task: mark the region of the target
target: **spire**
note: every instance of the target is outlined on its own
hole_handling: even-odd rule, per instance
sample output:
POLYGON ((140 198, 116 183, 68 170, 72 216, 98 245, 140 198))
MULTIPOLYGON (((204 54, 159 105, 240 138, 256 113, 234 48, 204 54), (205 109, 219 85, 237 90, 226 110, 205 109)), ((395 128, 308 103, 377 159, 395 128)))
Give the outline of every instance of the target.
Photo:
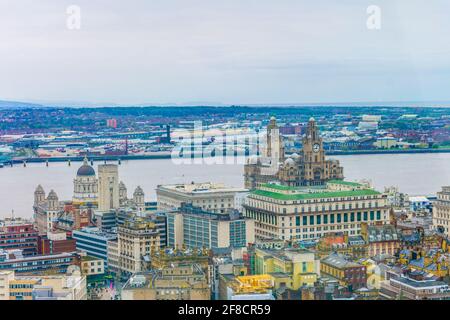
POLYGON ((88 165, 88 159, 86 154, 83 161, 83 165, 88 165))

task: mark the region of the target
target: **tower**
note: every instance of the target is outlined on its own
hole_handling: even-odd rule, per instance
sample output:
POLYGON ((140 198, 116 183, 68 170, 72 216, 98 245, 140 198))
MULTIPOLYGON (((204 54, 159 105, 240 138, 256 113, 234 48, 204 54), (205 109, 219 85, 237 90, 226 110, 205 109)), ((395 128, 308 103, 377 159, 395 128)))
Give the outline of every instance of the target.
POLYGON ((305 137, 303 139, 303 153, 304 169, 303 167, 304 178, 308 185, 313 185, 322 184, 328 174, 325 169, 325 153, 323 147, 323 143, 322 139, 319 134, 317 126, 314 118, 310 118, 308 123, 305 137))
POLYGON ((267 143, 266 152, 265 156, 272 159, 276 162, 282 161, 284 158, 284 150, 280 134, 279 128, 276 122, 276 117, 271 117, 269 123, 267 127, 267 137, 266 135, 267 143))
POLYGON ((139 185, 135 190, 133 194, 133 201, 135 204, 138 211, 139 212, 144 212, 145 210, 145 201, 144 199, 145 195, 141 187, 139 185))
POLYGON ((45 192, 42 186, 39 184, 36 189, 34 193, 34 206, 36 207, 45 201, 45 192))
POLYGON ((127 189, 125 184, 121 181, 120 180, 119 187, 119 201, 120 205, 124 204, 127 200, 127 189))
POLYGON ((58 211, 59 209, 59 199, 55 191, 53 190, 52 189, 49 193, 47 198, 48 208, 49 211, 58 211))
POLYGON ((103 211, 107 211, 119 208, 119 184, 118 169, 118 165, 111 164, 98 165, 98 170, 99 174, 98 183, 99 194, 98 205, 99 210, 103 211))
POLYGON ((74 184, 73 203, 90 203, 97 202, 98 192, 98 181, 96 177, 94 168, 88 164, 88 160, 85 156, 82 166, 78 169, 76 177, 73 182, 74 184))

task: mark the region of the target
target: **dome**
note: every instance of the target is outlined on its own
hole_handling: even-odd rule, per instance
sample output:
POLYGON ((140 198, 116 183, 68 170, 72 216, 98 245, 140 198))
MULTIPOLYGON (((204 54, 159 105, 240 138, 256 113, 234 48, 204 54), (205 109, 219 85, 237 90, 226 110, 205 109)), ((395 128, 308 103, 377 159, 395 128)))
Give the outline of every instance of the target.
POLYGON ((309 122, 315 122, 314 116, 313 118, 312 116, 309 120, 309 122))
POLYGON ((135 189, 134 194, 135 195, 144 195, 144 193, 141 187, 139 186, 135 189))
POLYGON ((297 153, 293 153, 292 155, 291 153, 291 158, 294 159, 298 159, 300 157, 297 153))
POLYGON ((51 190, 48 195, 47 199, 50 200, 58 200, 58 197, 55 191, 53 190, 51 190))
POLYGON ((45 193, 45 192, 42 186, 39 184, 36 189, 35 192, 36 193, 45 193))
POLYGON ((88 162, 87 158, 85 158, 82 166, 78 169, 77 174, 77 176, 95 176, 95 171, 88 163, 88 162))

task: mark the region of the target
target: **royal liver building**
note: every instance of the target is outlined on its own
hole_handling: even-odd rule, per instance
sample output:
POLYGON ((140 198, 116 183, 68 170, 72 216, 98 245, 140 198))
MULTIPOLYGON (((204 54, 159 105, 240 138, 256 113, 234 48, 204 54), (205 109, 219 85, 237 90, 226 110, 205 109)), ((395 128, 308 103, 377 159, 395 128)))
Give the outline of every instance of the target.
POLYGON ((266 147, 261 151, 262 155, 258 157, 256 156, 250 158, 244 168, 245 187, 249 189, 253 189, 264 183, 277 182, 289 186, 305 186, 324 185, 328 180, 337 179, 343 179, 343 169, 337 160, 326 160, 322 139, 319 134, 314 117, 309 120, 306 133, 302 140, 303 146, 299 154, 285 155, 282 139, 275 118, 272 117, 267 128, 267 138, 266 147))

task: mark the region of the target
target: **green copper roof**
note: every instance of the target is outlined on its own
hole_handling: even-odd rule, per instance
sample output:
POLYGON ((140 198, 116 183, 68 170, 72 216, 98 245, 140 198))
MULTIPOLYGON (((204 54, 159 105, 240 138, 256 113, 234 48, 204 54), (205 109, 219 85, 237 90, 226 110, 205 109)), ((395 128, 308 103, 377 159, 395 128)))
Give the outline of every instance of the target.
POLYGON ((289 194, 279 193, 275 191, 260 190, 256 190, 252 192, 252 194, 271 198, 281 200, 301 200, 314 199, 327 198, 346 197, 369 196, 376 195, 380 195, 381 193, 377 191, 369 189, 361 189, 363 190, 341 191, 330 191, 307 193, 299 193, 289 194))
POLYGON ((267 183, 262 185, 264 187, 273 189, 287 191, 289 190, 294 191, 298 189, 294 187, 292 187, 287 186, 271 183, 267 183))
POLYGON ((357 187, 362 185, 360 183, 352 182, 341 180, 331 180, 327 182, 330 182, 328 183, 340 184, 349 186, 353 186, 357 187))

